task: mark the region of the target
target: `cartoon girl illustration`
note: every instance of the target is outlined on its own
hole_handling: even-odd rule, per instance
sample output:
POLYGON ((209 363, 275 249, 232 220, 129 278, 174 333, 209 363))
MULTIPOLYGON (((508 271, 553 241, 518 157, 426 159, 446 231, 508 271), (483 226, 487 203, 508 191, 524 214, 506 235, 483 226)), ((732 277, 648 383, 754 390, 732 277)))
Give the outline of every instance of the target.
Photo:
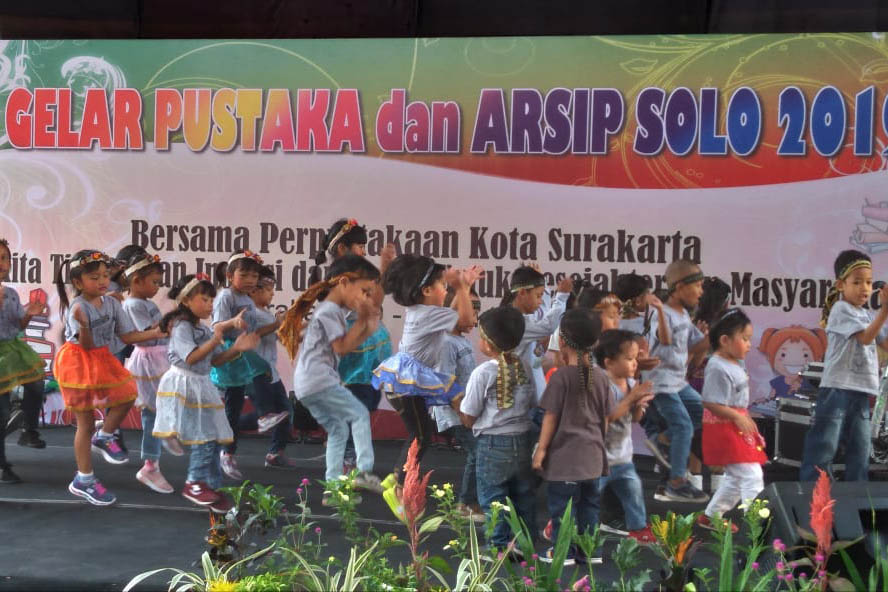
POLYGON ((796 324, 779 329, 769 328, 763 332, 758 350, 767 356, 770 366, 777 375, 770 382, 771 388, 770 397, 784 397, 794 395, 800 388, 802 380, 798 374, 809 361, 822 361, 827 343, 826 332, 819 328, 809 329, 796 324))

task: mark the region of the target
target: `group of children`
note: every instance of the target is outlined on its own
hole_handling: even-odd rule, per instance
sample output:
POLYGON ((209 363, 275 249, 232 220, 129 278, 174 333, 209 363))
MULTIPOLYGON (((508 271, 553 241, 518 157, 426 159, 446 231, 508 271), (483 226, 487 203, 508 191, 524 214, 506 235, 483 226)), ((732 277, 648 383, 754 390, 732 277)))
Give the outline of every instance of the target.
MULTIPOLYGON (((255 253, 238 251, 216 270, 217 282, 202 274, 185 276, 168 291, 175 308, 164 316, 153 300, 161 284, 160 258, 130 246, 125 263, 90 249, 72 255, 67 277, 56 277, 65 332, 53 369, 66 405, 77 421, 74 447, 77 469, 68 491, 100 506, 116 501, 93 475, 91 449, 112 463, 124 464, 129 456, 117 429, 134 403, 141 411, 143 464, 135 478, 158 493, 174 491, 160 470, 160 455, 191 453, 182 496, 217 512, 226 512, 232 503, 218 491, 224 476, 242 479, 235 457, 245 396, 249 394, 257 410, 259 431, 274 430, 265 466, 288 469, 294 464, 283 455, 293 410, 276 368, 278 338, 295 362, 293 384, 297 400, 327 432, 325 479, 331 480, 353 470, 357 487, 382 494, 398 516, 407 450, 415 440, 420 460, 437 432, 450 434, 468 453, 459 493, 460 511, 473 520, 489 519, 496 504, 511 500, 520 516, 535 534, 536 488, 543 477, 551 521, 542 536, 555 541, 569 500, 580 532, 598 524, 601 494, 610 487, 623 505, 625 533, 643 543, 651 542, 641 482, 633 464, 632 423, 642 424, 650 450, 669 474, 657 498, 677 502, 709 502, 699 522, 703 527, 763 489, 764 441, 749 416, 749 381, 744 364, 754 329, 743 310, 728 307, 729 296, 718 283, 706 297, 706 321, 693 322, 690 313, 704 295, 704 274, 694 262, 679 260, 665 268, 666 292, 661 302, 641 275, 620 276, 613 295, 565 278, 550 298, 539 267, 523 265, 512 273, 508 294, 499 305, 479 315, 480 302, 473 288, 482 270, 448 268, 427 257, 383 250, 382 271, 365 258, 366 230, 354 220, 342 219, 329 228, 317 266, 330 254, 334 261, 282 316, 269 313, 276 278, 255 253), (400 416, 409 435, 390 475, 381 480, 376 474, 369 413, 379 405, 381 392, 400 416), (405 309, 402 339, 394 356, 381 316, 384 293, 405 309), (489 360, 477 365, 468 333, 478 326, 480 352, 489 360), (702 491, 702 464, 715 474, 712 499, 702 491), (689 368, 704 367, 701 393, 688 383, 689 368), (548 349, 555 355, 555 367, 544 377, 543 361, 548 349), (76 293, 70 302, 64 284, 71 283, 76 293), (104 416, 96 429, 96 410, 104 416)), ((817 467, 828 469, 841 433, 846 433, 846 479, 866 479, 869 453, 868 396, 878 393, 878 365, 874 342, 885 343, 888 306, 874 315, 865 308, 872 290, 872 266, 866 254, 845 250, 836 261, 836 283, 823 311, 828 343, 821 397, 806 443, 801 479, 814 479, 817 467)), ((15 291, 5 286, 0 296, 0 430, 9 414, 9 391, 24 384, 25 431, 19 443, 39 447, 35 413, 42 395, 43 362, 17 337, 33 315, 44 313, 42 304, 21 305, 15 291)), ((511 551, 509 527, 502 520, 491 533, 490 546, 511 551)), ((0 433, 0 467, 4 483, 19 481, 6 461, 0 433)), ((10 247, 0 240, 0 281, 9 273, 10 247)), ((573 548, 565 561, 600 561, 573 548)), ((542 558, 552 561, 551 547, 542 558)))

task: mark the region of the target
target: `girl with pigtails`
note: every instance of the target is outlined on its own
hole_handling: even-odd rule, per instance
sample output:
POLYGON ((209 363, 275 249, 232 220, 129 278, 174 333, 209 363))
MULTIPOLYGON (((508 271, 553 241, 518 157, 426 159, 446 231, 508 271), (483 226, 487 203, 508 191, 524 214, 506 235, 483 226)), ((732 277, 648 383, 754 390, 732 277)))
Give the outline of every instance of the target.
MULTIPOLYGON (((614 402, 610 394, 610 382, 605 372, 591 362, 591 352, 601 333, 601 321, 598 315, 584 308, 575 308, 564 314, 560 326, 560 350, 566 362, 551 378, 541 399, 541 406, 545 412, 538 446, 533 458, 533 468, 541 472, 547 483, 548 506, 553 522, 552 540, 557 540, 561 519, 569 500, 573 500, 572 511, 579 533, 593 533, 598 522, 600 495, 598 479, 608 473, 605 439, 608 415, 612 413, 614 402)), ((579 549, 573 548, 568 554, 564 565, 571 565, 578 559, 600 564, 601 557, 578 558, 579 549)), ((552 562, 553 550, 551 547, 541 559, 548 562, 552 562)))

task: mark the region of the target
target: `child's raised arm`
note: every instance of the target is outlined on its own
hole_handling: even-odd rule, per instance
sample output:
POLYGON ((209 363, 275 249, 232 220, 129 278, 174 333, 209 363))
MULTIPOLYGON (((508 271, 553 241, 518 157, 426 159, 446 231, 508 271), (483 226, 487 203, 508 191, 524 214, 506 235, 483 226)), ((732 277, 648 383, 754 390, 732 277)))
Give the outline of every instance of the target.
POLYGON ((357 319, 345 335, 333 341, 331 344, 333 350, 337 355, 342 356, 355 350, 375 332, 380 319, 379 314, 379 310, 369 298, 365 298, 361 303, 357 311, 358 315, 357 319))
POLYGON ((483 269, 479 266, 473 266, 467 269, 459 270, 452 268, 446 270, 444 276, 445 282, 453 288, 455 295, 451 306, 459 315, 458 323, 462 325, 471 325, 474 318, 474 313, 471 300, 470 289, 483 273, 483 269))
MULTIPOLYGON (((856 335, 857 340, 862 345, 867 345, 873 343, 888 318, 888 284, 884 284, 879 290, 879 299, 880 307, 872 322, 867 327, 867 328, 856 335)), ((886 341, 882 341, 879 345, 886 349, 886 341)))
POLYGON ((672 341, 670 328, 668 322, 663 322, 664 316, 663 309, 663 305, 660 299, 652 293, 649 293, 647 299, 647 304, 657 311, 658 318, 657 331, 657 340, 663 345, 671 345, 672 341))

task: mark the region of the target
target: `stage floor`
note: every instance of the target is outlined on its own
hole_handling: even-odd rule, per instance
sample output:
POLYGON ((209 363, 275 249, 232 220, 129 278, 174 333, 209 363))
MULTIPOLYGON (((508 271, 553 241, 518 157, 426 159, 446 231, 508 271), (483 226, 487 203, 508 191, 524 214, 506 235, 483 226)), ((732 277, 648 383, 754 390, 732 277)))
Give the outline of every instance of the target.
MULTIPOLYGON (((164 474, 178 491, 168 495, 154 493, 136 480, 140 432, 130 430, 125 434, 131 461, 126 465, 110 465, 94 455, 97 476, 119 497, 115 506, 98 508, 68 494, 67 486, 74 474, 73 428, 55 427, 41 431, 49 446, 42 451, 16 446, 17 433, 7 438, 7 456, 26 483, 0 486, 0 530, 4 544, 0 557, 0 590, 120 590, 135 574, 161 567, 194 568, 205 546, 204 539, 208 526, 208 510, 194 506, 179 494, 185 475, 187 456, 177 458, 164 454, 161 462, 164 474)), ((320 505, 321 488, 313 483, 323 477, 324 447, 319 444, 289 444, 286 453, 300 465, 294 472, 263 468, 268 439, 259 437, 244 437, 238 452, 239 464, 247 480, 274 485, 274 491, 291 503, 299 483, 305 476, 313 482, 310 501, 314 517, 324 531, 325 554, 347 559, 349 546, 330 511, 320 505)), ((423 470, 434 469, 432 483, 457 483, 462 471, 462 453, 437 444, 425 457, 423 470)), ((406 536, 406 529, 396 521, 380 496, 365 494, 359 510, 367 525, 372 524, 377 530, 406 536)), ((665 514, 667 504, 653 500, 652 494, 658 481, 649 457, 638 457, 638 465, 645 487, 645 499, 649 514, 665 514)), ((382 475, 393 466, 401 442, 379 441, 375 443, 377 472, 382 475)), ((765 482, 796 479, 796 468, 767 467, 765 482)), ((432 554, 447 555, 440 549, 452 537, 443 529, 427 542, 432 554)), ((607 583, 617 578, 617 568, 606 561, 596 572, 607 583)), ((702 548, 695 557, 695 564, 715 566, 715 557, 702 548)), ((137 589, 164 589, 169 577, 157 576, 137 589)), ((670 504, 675 511, 689 512, 703 509, 702 504, 670 504)), ((646 565, 659 568, 660 563, 651 550, 643 550, 646 565)), ((541 527, 546 519, 544 497, 540 491, 538 516, 541 527)), ((392 556, 395 563, 408 561, 406 549, 395 549, 392 556)), ((604 558, 615 548, 616 540, 606 542, 604 558)))

